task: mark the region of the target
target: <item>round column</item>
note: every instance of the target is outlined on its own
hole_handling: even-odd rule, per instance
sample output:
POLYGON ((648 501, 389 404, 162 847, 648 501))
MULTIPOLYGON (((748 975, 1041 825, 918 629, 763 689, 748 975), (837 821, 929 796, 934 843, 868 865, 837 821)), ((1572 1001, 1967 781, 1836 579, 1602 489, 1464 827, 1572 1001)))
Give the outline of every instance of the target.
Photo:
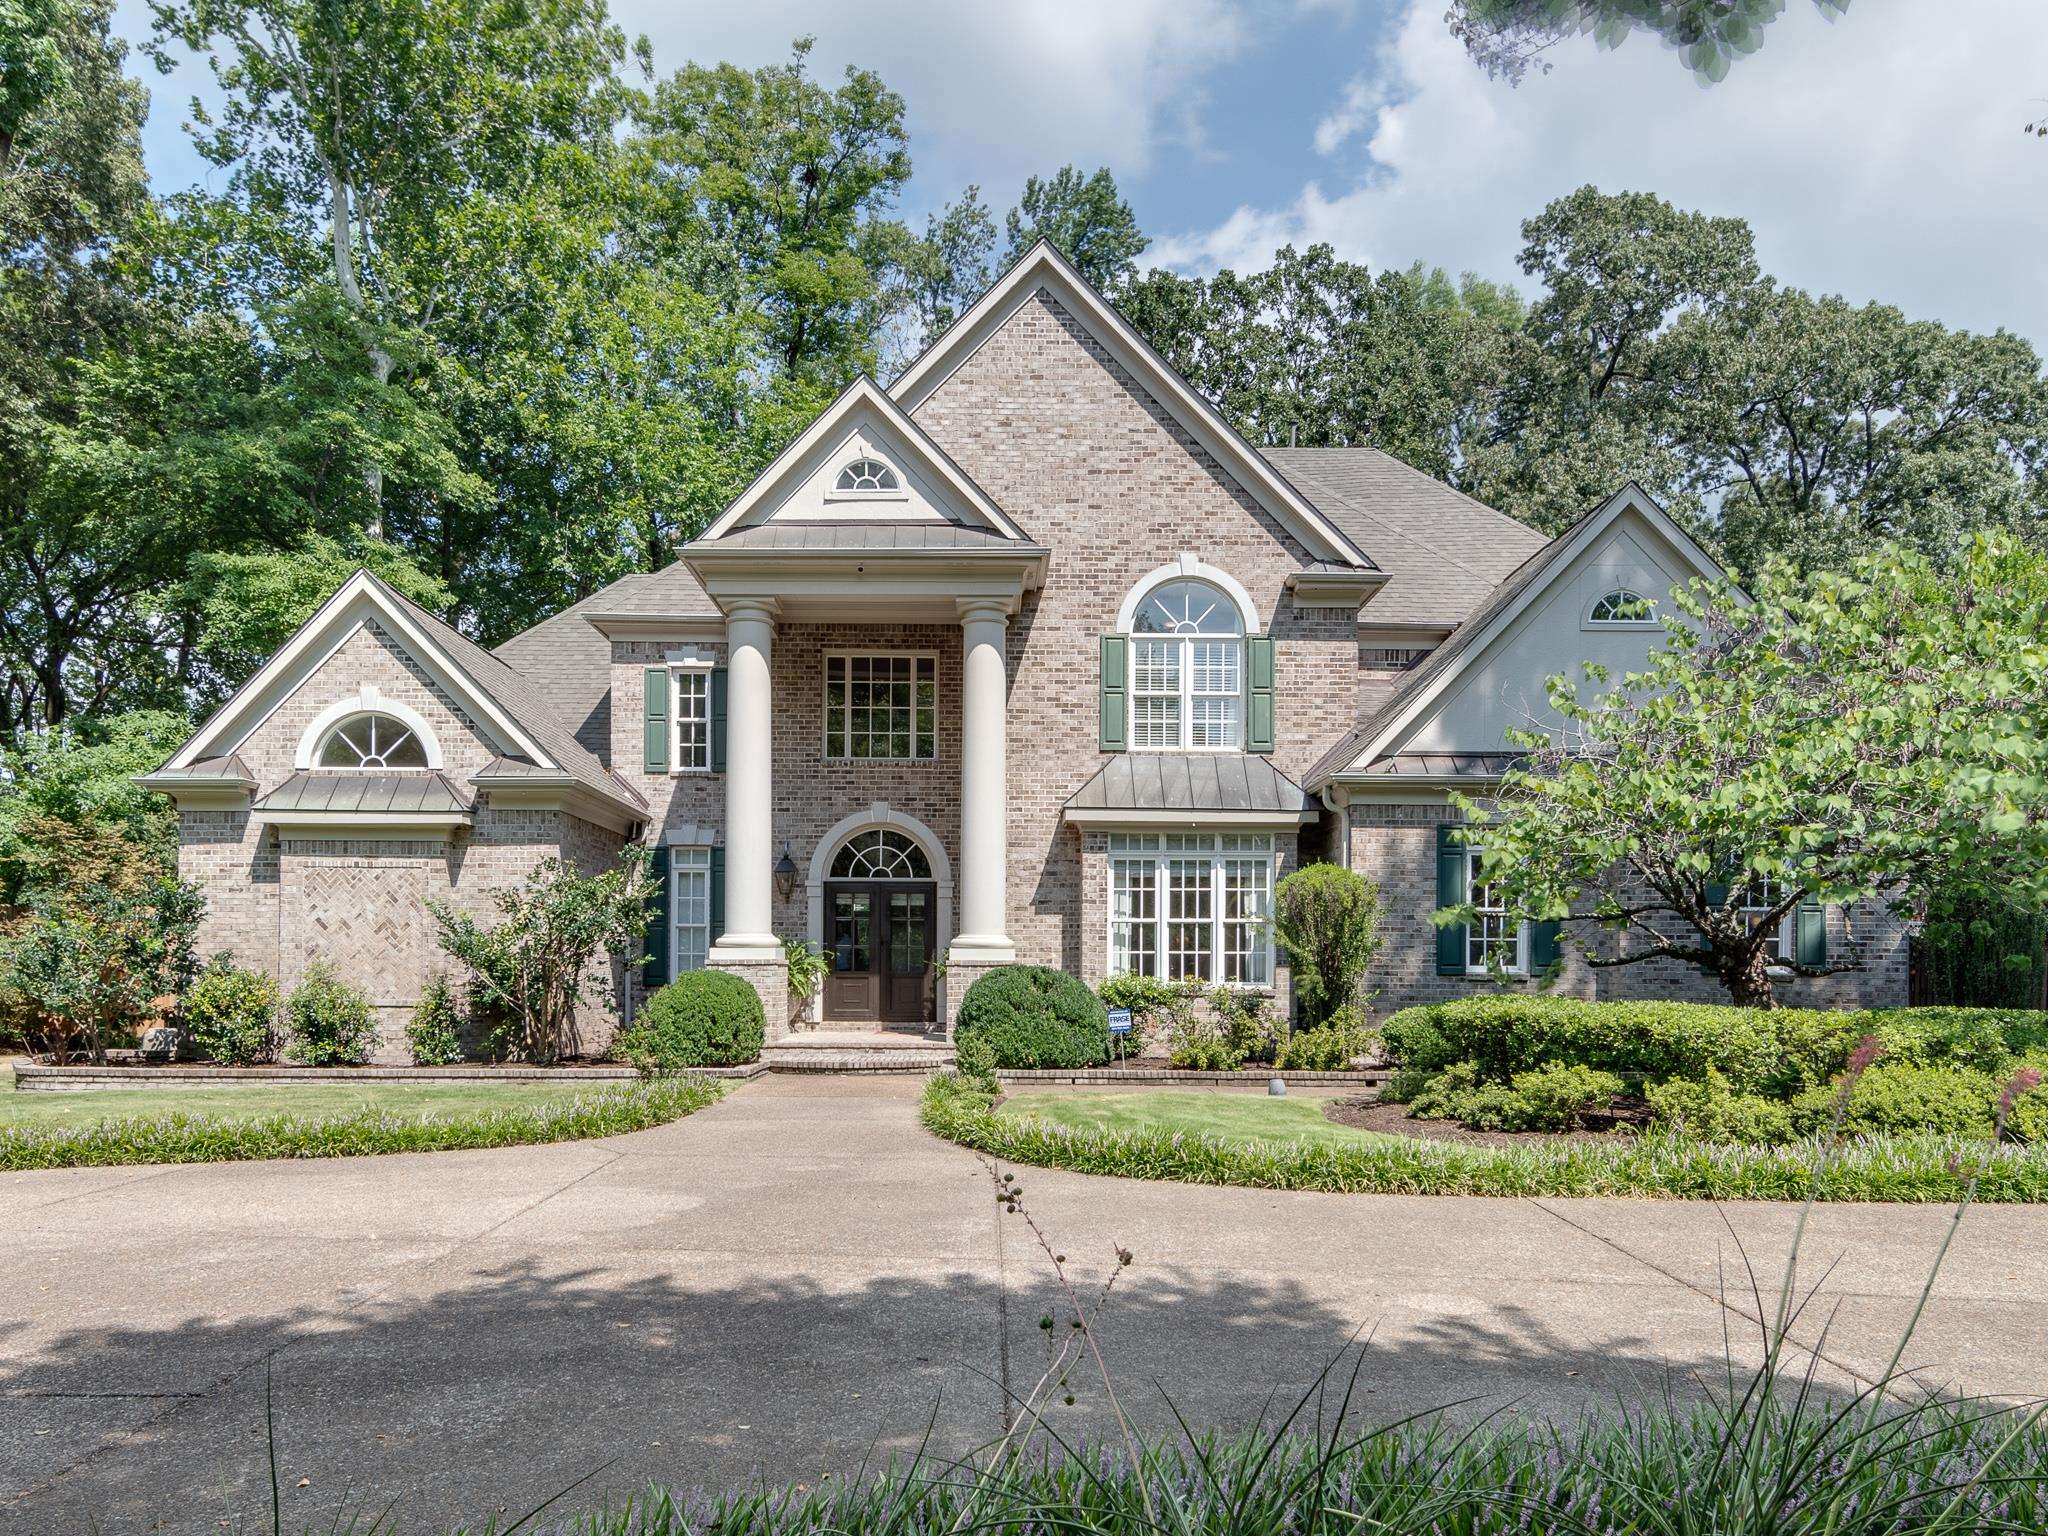
POLYGON ((714 961, 782 959, 781 946, 773 931, 772 894, 772 703, 771 661, 775 611, 771 602, 741 600, 732 602, 727 611, 728 667, 727 732, 729 770, 725 776, 726 838, 725 879, 725 932, 717 937, 710 959, 714 961))
POLYGON ((962 726, 960 930, 949 949, 949 960, 997 965, 1014 959, 1014 946, 1007 932, 1007 603, 998 599, 959 598, 964 650, 962 726))

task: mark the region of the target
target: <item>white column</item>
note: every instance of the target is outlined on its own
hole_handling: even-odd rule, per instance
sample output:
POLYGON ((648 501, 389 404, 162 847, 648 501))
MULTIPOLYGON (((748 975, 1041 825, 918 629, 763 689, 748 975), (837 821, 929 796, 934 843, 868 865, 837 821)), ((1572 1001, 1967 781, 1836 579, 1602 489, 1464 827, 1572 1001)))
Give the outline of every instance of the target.
POLYGON ((1004 964, 1015 959, 1015 948, 1007 932, 1007 679, 1006 656, 1007 602, 1001 599, 961 598, 956 600, 963 628, 964 659, 962 716, 960 929, 949 949, 949 963, 1004 964))
POLYGON ((725 866, 725 931, 717 938, 708 958, 711 963, 782 959, 782 948, 773 931, 772 898, 772 695, 771 662, 775 607, 771 600, 733 600, 727 610, 728 665, 725 866))

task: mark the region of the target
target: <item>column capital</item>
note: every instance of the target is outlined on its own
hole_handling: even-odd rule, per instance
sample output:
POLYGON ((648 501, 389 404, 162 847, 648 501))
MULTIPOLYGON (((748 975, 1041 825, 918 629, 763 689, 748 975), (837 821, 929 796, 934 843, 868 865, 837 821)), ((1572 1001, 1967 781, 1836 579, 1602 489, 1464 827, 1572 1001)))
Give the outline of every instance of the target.
POLYGON ((773 623, 779 614, 779 602, 771 597, 744 597, 725 600, 724 611, 728 624, 750 620, 773 623))
POLYGON ((1014 609, 1015 599, 999 596, 956 596, 956 610, 962 623, 994 621, 1006 624, 1014 609))

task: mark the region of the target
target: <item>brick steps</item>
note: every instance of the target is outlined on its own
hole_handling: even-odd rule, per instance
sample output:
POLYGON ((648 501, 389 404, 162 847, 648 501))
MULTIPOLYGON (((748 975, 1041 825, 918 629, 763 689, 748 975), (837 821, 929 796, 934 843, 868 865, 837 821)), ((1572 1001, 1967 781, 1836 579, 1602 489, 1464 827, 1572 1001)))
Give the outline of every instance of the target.
POLYGON ((764 1047, 760 1063, 769 1071, 803 1073, 850 1073, 925 1072, 952 1065, 955 1052, 945 1040, 909 1033, 820 1030, 799 1031, 764 1047))

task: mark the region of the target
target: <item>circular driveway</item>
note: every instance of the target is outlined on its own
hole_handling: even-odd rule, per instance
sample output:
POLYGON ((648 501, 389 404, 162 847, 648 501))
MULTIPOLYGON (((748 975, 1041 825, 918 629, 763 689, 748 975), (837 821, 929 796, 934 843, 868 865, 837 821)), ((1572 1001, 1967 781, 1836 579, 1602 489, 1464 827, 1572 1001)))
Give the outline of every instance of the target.
MULTIPOLYGON (((396 1506, 405 1529, 516 1514, 587 1476, 562 1507, 582 1508, 660 1481, 691 1486, 852 1470, 872 1450, 962 1452, 1001 1433, 1006 1382, 1024 1392, 1042 1368, 1040 1319, 1055 1305, 1049 1265, 1021 1219, 1003 1215, 977 1158, 920 1130, 914 1078, 769 1076, 679 1124, 608 1141, 423 1156, 0 1175, 0 1531, 211 1530, 268 1509, 263 1404, 268 1363, 289 1527, 325 1525, 337 1505, 396 1506)), ((1774 1299, 1795 1211, 1783 1206, 1371 1197, 1209 1189, 1017 1169, 1031 1213, 1091 1282, 1107 1272, 1116 1243, 1136 1254, 1098 1333, 1128 1408, 1163 1431, 1165 1391, 1196 1425, 1248 1425, 1273 1401, 1292 1403, 1355 1338, 1370 1334, 1358 1399, 1372 1418, 1466 1399, 1461 1410, 1567 1415, 1624 1397, 1693 1393, 1723 1370, 1725 1323, 1746 1359, 1756 1351, 1744 1249, 1774 1299)), ((1972 1393, 2048 1393, 2038 1322, 2048 1304, 2048 1208, 1986 1207, 1969 1212, 1908 1363, 1940 1367, 1928 1380, 1972 1393)), ((1798 1333, 1811 1342, 1832 1314, 1819 1379, 1837 1390, 1884 1366, 1948 1217, 1946 1209, 1846 1205, 1817 1211, 1802 1268, 1823 1290, 1798 1333)), ((1058 1422, 1093 1439, 1108 1426, 1085 1383, 1058 1422)))

